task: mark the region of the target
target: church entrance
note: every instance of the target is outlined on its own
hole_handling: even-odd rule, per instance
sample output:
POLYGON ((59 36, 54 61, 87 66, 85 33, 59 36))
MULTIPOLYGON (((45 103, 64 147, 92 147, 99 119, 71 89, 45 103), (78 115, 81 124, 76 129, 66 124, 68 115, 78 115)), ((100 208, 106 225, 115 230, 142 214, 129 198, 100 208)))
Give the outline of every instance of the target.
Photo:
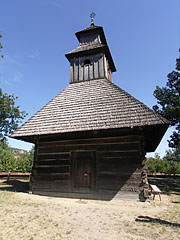
POLYGON ((71 177, 73 192, 80 193, 90 193, 94 192, 95 186, 95 176, 96 160, 96 156, 95 151, 75 151, 77 152, 72 152, 72 164, 71 173, 72 179, 71 177))

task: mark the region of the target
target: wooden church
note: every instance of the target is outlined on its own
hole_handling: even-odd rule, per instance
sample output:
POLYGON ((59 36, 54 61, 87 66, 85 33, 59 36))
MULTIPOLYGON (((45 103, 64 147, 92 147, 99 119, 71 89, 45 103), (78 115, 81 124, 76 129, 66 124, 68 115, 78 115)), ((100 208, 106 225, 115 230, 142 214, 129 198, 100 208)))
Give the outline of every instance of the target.
POLYGON ((51 101, 46 105, 11 135, 11 137, 33 143, 35 144, 35 151, 34 162, 30 184, 30 191, 35 194, 65 197, 102 199, 112 199, 117 193, 121 195, 121 191, 130 191, 135 192, 139 195, 140 201, 146 199, 148 186, 144 164, 145 156, 147 152, 154 152, 168 127, 169 122, 113 83, 112 74, 116 70, 103 30, 102 26, 95 26, 92 18, 90 27, 75 33, 80 43, 78 47, 65 55, 70 63, 70 84, 51 101))

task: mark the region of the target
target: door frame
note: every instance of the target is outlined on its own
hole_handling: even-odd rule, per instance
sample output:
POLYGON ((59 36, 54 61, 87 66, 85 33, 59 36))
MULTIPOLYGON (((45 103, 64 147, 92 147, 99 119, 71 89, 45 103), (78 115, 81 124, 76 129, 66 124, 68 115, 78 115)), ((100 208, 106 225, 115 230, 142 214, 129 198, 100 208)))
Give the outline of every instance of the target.
POLYGON ((70 171, 70 180, 71 192, 75 193, 79 193, 76 190, 75 183, 76 173, 77 157, 76 159, 77 153, 83 152, 81 153, 87 152, 91 153, 92 164, 91 181, 90 193, 96 193, 96 175, 97 177, 96 170, 96 164, 97 162, 96 151, 92 150, 77 150, 75 151, 71 151, 70 171))

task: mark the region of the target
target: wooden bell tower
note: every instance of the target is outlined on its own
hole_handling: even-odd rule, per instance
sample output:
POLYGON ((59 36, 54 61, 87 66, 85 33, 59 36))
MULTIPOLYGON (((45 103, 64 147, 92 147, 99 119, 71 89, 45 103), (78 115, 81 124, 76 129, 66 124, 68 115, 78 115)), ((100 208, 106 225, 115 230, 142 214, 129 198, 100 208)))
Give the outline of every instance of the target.
POLYGON ((76 36, 80 44, 78 47, 65 55, 68 60, 69 60, 70 64, 70 83, 74 83, 82 81, 97 79, 109 79, 112 83, 112 72, 115 72, 116 70, 109 48, 107 44, 103 29, 102 27, 94 25, 92 14, 91 15, 91 23, 90 27, 75 33, 76 36))

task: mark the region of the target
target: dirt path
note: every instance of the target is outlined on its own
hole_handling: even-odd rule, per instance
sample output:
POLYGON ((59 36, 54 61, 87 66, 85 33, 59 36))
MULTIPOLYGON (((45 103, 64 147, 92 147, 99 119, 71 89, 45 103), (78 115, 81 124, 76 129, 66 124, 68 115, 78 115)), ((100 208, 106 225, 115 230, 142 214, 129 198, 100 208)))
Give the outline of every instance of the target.
POLYGON ((83 239, 96 240, 94 239, 105 240, 147 239, 177 239, 180 235, 180 223, 176 215, 175 205, 171 203, 171 199, 165 195, 162 196, 162 203, 158 199, 150 203, 143 203, 132 201, 113 200, 108 202, 103 201, 68 199, 46 197, 34 195, 30 195, 25 193, 13 193, 4 191, 0 191, 0 240, 8 240, 25 239, 33 240, 50 239, 79 240, 83 239), (171 218, 173 218, 174 223, 178 223, 179 225, 171 226, 171 218))

